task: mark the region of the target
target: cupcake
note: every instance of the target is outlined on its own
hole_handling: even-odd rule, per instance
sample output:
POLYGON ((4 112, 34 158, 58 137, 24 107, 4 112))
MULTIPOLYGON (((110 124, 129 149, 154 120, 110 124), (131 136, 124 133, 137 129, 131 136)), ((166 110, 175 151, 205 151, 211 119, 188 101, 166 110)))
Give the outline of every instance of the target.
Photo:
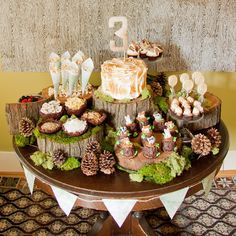
POLYGON ((147 140, 147 138, 151 137, 153 134, 153 132, 150 125, 145 125, 147 126, 143 126, 141 132, 142 130, 141 139, 143 146, 147 140))
POLYGON ((105 120, 107 116, 106 113, 99 111, 85 111, 81 117, 81 119, 85 120, 89 123, 96 126, 97 125, 101 125, 105 120))
POLYGON ((163 131, 165 127, 165 121, 160 113, 156 112, 154 114, 153 112, 154 122, 153 120, 154 131, 157 132, 163 132, 163 131))
POLYGON ((176 135, 174 134, 178 133, 178 131, 176 125, 172 122, 174 121, 167 121, 169 122, 165 122, 165 126, 167 130, 168 129, 169 130, 171 135, 176 135))
POLYGON ((65 107, 68 114, 69 115, 74 115, 79 116, 83 114, 83 113, 86 109, 87 105, 86 100, 81 98, 75 97, 70 97, 70 99, 69 97, 65 103, 65 107))
POLYGON ((136 42, 132 41, 128 48, 127 52, 127 56, 129 57, 133 57, 136 58, 140 55, 139 54, 140 47, 136 42))
POLYGON ((54 120, 47 120, 45 121, 44 121, 38 124, 38 128, 41 133, 50 134, 58 132, 62 127, 62 123, 60 121, 54 120))
POLYGON ((127 136, 126 138, 122 139, 120 146, 121 150, 121 152, 120 150, 122 156, 129 158, 133 158, 135 155, 135 149, 133 144, 129 139, 127 136))
POLYGON ((141 111, 143 112, 139 112, 137 118, 136 118, 139 123, 140 130, 142 130, 142 127, 148 125, 149 124, 148 119, 145 114, 145 111, 141 111))
POLYGON ((118 140, 120 141, 125 138, 128 138, 129 137, 129 133, 128 129, 124 126, 125 127, 119 127, 117 133, 118 140))
POLYGON ((67 119, 67 120, 63 125, 63 129, 65 133, 69 136, 79 136, 86 132, 88 128, 88 125, 86 121, 78 119, 79 118, 69 118, 71 119, 67 119))
POLYGON ((140 58, 145 58, 148 56, 146 55, 149 48, 151 48, 151 44, 147 39, 143 39, 141 43, 140 44, 140 58))
POLYGON ((133 133, 137 132, 138 129, 137 124, 133 119, 132 121, 129 115, 128 115, 126 116, 125 117, 125 124, 130 133, 135 134, 133 133))
POLYGON ((172 136, 169 129, 164 129, 162 144, 162 150, 165 152, 169 152, 174 150, 176 145, 175 144, 175 137, 172 137, 172 136))
POLYGON ((158 58, 159 54, 159 53, 156 49, 152 48, 149 48, 147 51, 146 56, 147 56, 149 61, 154 61, 158 58))
POLYGON ((40 116, 41 116, 43 120, 52 119, 59 119, 63 114, 63 108, 58 101, 54 100, 52 100, 52 101, 44 103, 41 108, 40 111, 40 116))
POLYGON ((158 57, 161 57, 163 53, 163 49, 162 46, 161 46, 157 43, 153 43, 152 46, 158 53, 158 57))
POLYGON ((142 150, 143 154, 145 157, 150 159, 153 158, 157 157, 159 153, 159 144, 155 143, 156 140, 154 136, 152 136, 147 138, 147 142, 145 142, 145 144, 142 150))

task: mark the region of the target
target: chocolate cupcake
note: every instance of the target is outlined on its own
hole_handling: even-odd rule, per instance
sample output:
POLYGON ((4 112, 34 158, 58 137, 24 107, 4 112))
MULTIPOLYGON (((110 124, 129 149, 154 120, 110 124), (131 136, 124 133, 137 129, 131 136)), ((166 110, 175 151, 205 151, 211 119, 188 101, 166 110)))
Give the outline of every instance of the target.
POLYGON ((107 116, 105 112, 99 111, 85 111, 81 117, 81 119, 85 120, 89 123, 96 126, 97 125, 101 125, 105 120, 107 116))
POLYGON ((119 127, 117 133, 117 137, 119 142, 120 141, 125 138, 128 138, 130 134, 128 130, 124 125, 123 127, 119 127))
POLYGON ((141 129, 142 131, 142 127, 148 125, 149 123, 148 119, 145 114, 145 111, 141 112, 139 112, 137 118, 136 118, 139 124, 140 131, 141 129))
POLYGON ((129 138, 125 138, 123 139, 122 140, 120 144, 121 154, 121 155, 128 158, 134 158, 135 156, 135 150, 134 146, 132 142, 130 142, 129 138))
POLYGON ((142 129, 141 139, 143 146, 146 142, 148 137, 149 139, 153 134, 153 132, 150 125, 145 125, 147 126, 143 126, 142 129))
POLYGON ((126 116, 125 117, 125 123, 127 128, 132 135, 136 132, 138 131, 138 125, 133 119, 132 121, 129 115, 128 115, 126 116))
POLYGON ((132 41, 128 48, 127 52, 127 56, 130 57, 137 58, 139 55, 140 46, 136 42, 132 41))
POLYGON ((79 118, 69 118, 71 119, 67 119, 67 120, 63 125, 63 127, 62 127, 65 133, 69 136, 79 136, 86 132, 88 128, 88 125, 86 121, 78 119, 79 118))
POLYGON ((165 152, 169 152, 174 151, 176 144, 175 140, 176 138, 171 136, 171 134, 169 130, 168 129, 164 129, 162 144, 162 150, 165 152))
POLYGON ((70 99, 69 97, 65 103, 65 107, 68 115, 74 115, 78 116, 82 115, 85 110, 86 110, 87 106, 87 104, 86 99, 75 97, 71 97, 70 99))
POLYGON ((152 136, 147 138, 147 142, 145 142, 145 144, 142 150, 143 154, 145 157, 150 159, 155 158, 159 155, 159 144, 154 142, 156 141, 156 140, 154 136, 152 136))
POLYGON ((64 111, 63 108, 60 104, 60 103, 55 100, 52 100, 52 101, 44 103, 41 108, 40 111, 40 115, 43 120, 54 119, 58 119, 62 116, 64 111))
POLYGON ((178 132, 178 130, 176 126, 173 122, 174 121, 167 121, 169 122, 165 122, 165 126, 168 131, 169 129, 169 131, 172 136, 177 134, 178 132))
POLYGON ((152 48, 149 48, 147 51, 146 56, 147 56, 149 61, 154 61, 159 57, 159 53, 156 49, 152 48))
POLYGON ((50 134, 58 132, 62 127, 62 123, 59 121, 51 119, 44 121, 38 124, 38 128, 41 133, 50 134))
POLYGON ((161 114, 161 113, 156 112, 154 113, 153 114, 154 120, 153 122, 154 132, 163 132, 165 127, 165 121, 161 114))

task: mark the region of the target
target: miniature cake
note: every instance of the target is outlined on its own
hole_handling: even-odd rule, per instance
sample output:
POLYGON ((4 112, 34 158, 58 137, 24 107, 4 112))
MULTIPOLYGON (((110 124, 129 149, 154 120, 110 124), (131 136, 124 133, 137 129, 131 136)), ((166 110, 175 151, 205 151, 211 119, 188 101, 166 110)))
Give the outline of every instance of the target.
POLYGON ((101 89, 104 94, 108 95, 113 98, 118 100, 125 99, 133 99, 139 97, 143 89, 146 88, 147 68, 144 62, 141 60, 133 58, 126 58, 125 60, 120 58, 114 58, 111 60, 105 61, 101 67, 101 89))

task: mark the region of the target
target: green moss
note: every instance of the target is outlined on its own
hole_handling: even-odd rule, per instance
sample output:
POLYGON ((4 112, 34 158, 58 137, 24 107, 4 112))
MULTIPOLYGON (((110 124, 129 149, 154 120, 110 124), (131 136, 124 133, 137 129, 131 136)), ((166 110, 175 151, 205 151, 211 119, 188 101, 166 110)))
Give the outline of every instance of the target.
POLYGON ((114 99, 110 96, 104 94, 99 90, 101 89, 97 89, 94 93, 95 96, 104 101, 112 103, 113 101, 114 103, 114 99))
POLYGON ((142 98, 142 100, 147 99, 145 98, 151 97, 151 93, 149 89, 147 88, 149 87, 147 87, 143 89, 141 94, 142 98))
POLYGON ((154 102, 161 110, 162 111, 165 113, 169 112, 168 111, 169 106, 168 105, 167 98, 159 96, 157 96, 156 98, 155 96, 154 102))
POLYGON ((34 131, 34 135, 38 138, 41 139, 46 139, 46 138, 52 141, 53 141, 64 144, 74 143, 88 138, 92 135, 96 134, 97 133, 102 129, 103 129, 103 125, 99 126, 97 126, 93 128, 89 128, 87 132, 82 135, 75 137, 71 137, 66 134, 63 130, 61 130, 58 132, 54 134, 46 134, 40 133, 40 132, 37 127, 34 131))

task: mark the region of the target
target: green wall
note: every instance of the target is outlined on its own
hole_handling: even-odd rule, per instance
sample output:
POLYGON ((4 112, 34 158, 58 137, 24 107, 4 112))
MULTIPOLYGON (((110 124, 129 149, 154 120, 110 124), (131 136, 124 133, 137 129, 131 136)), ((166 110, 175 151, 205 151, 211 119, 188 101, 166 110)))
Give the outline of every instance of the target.
MULTIPOLYGON (((8 128, 5 116, 5 103, 13 103, 17 101, 19 97, 23 95, 27 95, 34 94, 40 92, 44 88, 50 85, 51 81, 49 73, 35 73, 30 72, 14 73, 10 73, 0 72, 0 82, 1 86, 0 101, 0 151, 13 151, 11 140, 11 136, 9 135, 8 128)), ((226 124, 228 128, 230 135, 230 149, 236 149, 236 121, 235 123, 236 115, 235 107, 234 102, 236 105, 236 73, 220 72, 206 72, 205 75, 207 83, 209 88, 208 90, 213 93, 217 95, 222 101, 222 118, 226 124)), ((92 79, 93 82, 98 80, 99 74, 94 72, 92 79)))

